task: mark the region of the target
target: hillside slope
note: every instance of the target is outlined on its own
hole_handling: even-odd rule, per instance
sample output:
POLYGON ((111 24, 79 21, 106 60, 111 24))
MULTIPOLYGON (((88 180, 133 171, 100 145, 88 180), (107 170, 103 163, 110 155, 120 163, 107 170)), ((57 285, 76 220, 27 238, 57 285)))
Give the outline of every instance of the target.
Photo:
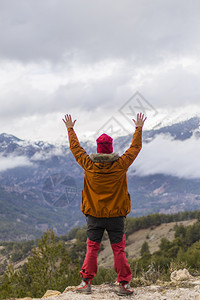
MULTIPOLYGON (((128 236, 126 243, 126 252, 129 258, 137 258, 140 256, 140 252, 143 242, 147 241, 149 245, 149 249, 151 253, 155 252, 155 251, 159 250, 159 246, 160 240, 164 237, 171 241, 174 239, 174 226, 177 224, 182 224, 185 226, 193 225, 197 220, 186 220, 188 221, 173 222, 169 223, 165 223, 155 227, 144 229, 139 230, 128 236)), ((114 266, 114 262, 113 255, 109 240, 107 239, 101 243, 104 245, 104 250, 99 253, 98 260, 99 266, 107 268, 111 268, 114 266)))

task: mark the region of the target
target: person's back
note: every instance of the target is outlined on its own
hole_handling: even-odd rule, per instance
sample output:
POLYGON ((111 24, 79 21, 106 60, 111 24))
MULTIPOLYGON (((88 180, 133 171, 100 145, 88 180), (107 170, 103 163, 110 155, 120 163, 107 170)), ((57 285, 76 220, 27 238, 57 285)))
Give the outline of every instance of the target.
POLYGON ((124 219, 131 209, 131 201, 128 191, 126 174, 129 167, 135 159, 140 151, 142 146, 142 129, 145 119, 143 114, 137 114, 137 121, 133 120, 136 126, 136 130, 133 136, 131 145, 127 151, 121 156, 113 151, 112 138, 103 133, 97 140, 97 154, 88 155, 81 146, 73 129, 75 122, 72 122, 70 115, 66 115, 64 121, 68 130, 70 148, 76 160, 85 171, 81 201, 81 211, 87 216, 87 254, 82 268, 81 275, 83 281, 77 291, 87 293, 91 291, 90 283, 96 274, 97 270, 97 256, 104 230, 107 230, 113 251, 115 263, 115 269, 118 275, 117 280, 120 283, 119 288, 119 293, 124 294, 131 294, 132 292, 128 284, 131 278, 131 271, 124 253, 125 246, 124 223, 124 219))

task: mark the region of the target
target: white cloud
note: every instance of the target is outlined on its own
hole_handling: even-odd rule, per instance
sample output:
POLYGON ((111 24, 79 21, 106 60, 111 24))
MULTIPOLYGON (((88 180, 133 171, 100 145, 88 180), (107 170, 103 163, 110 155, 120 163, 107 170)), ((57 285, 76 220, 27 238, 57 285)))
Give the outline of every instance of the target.
POLYGON ((193 137, 184 141, 174 140, 171 137, 163 135, 159 135, 151 142, 147 144, 144 143, 141 151, 133 166, 132 165, 132 170, 136 170, 136 174, 142 176, 146 175, 150 175, 159 173, 186 178, 200 178, 200 162, 199 158, 200 148, 200 140, 193 137))
POLYGON ((67 152, 67 148, 65 152, 64 153, 62 149, 60 149, 62 148, 58 146, 53 149, 48 151, 49 152, 45 151, 41 150, 42 151, 35 152, 35 153, 31 158, 31 162, 34 161, 41 161, 46 160, 52 157, 53 156, 64 156, 67 152))
POLYGON ((4 171, 18 167, 22 167, 31 166, 32 164, 28 159, 27 157, 21 156, 14 156, 12 155, 5 157, 1 155, 0 158, 0 170, 1 172, 4 171))

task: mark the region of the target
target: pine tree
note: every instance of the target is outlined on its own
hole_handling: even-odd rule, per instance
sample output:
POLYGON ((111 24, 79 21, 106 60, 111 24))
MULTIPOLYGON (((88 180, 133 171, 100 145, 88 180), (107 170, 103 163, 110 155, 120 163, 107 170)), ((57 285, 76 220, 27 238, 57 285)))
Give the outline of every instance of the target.
POLYGON ((141 256, 143 256, 145 254, 150 254, 149 246, 147 242, 145 241, 142 245, 140 252, 141 256))
POLYGON ((43 236, 38 242, 38 247, 33 249, 32 256, 28 259, 27 268, 27 274, 31 279, 31 283, 30 287, 33 295, 38 295, 38 294, 42 295, 47 289, 57 289, 62 287, 64 282, 67 282, 65 275, 67 272, 69 266, 70 260, 64 248, 64 245, 62 241, 57 242, 54 232, 49 229, 43 235, 43 236))
POLYGON ((23 297, 27 296, 34 297, 41 297, 49 289, 54 289, 63 292, 66 286, 71 285, 78 284, 80 280, 79 270, 80 266, 79 261, 72 265, 66 248, 64 242, 60 240, 58 241, 53 231, 49 229, 43 234, 41 239, 38 241, 37 246, 32 251, 32 255, 28 258, 28 262, 24 264, 22 268, 16 271, 14 269, 12 264, 5 273, 0 284, 0 299, 3 299, 11 297, 23 297))

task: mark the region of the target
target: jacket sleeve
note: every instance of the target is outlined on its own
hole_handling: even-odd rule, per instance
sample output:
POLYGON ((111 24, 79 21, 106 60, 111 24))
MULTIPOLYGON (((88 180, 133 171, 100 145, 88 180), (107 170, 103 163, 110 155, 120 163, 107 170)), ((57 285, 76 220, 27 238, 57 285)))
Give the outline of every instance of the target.
POLYGON ((74 130, 72 129, 74 128, 68 128, 68 135, 69 139, 70 149, 76 160, 83 169, 85 169, 90 162, 89 156, 86 152, 81 146, 74 130))
POLYGON ((121 167, 127 170, 128 168, 133 162, 139 153, 142 147, 142 127, 137 127, 133 136, 131 145, 122 156, 121 155, 118 161, 121 166, 121 167))

